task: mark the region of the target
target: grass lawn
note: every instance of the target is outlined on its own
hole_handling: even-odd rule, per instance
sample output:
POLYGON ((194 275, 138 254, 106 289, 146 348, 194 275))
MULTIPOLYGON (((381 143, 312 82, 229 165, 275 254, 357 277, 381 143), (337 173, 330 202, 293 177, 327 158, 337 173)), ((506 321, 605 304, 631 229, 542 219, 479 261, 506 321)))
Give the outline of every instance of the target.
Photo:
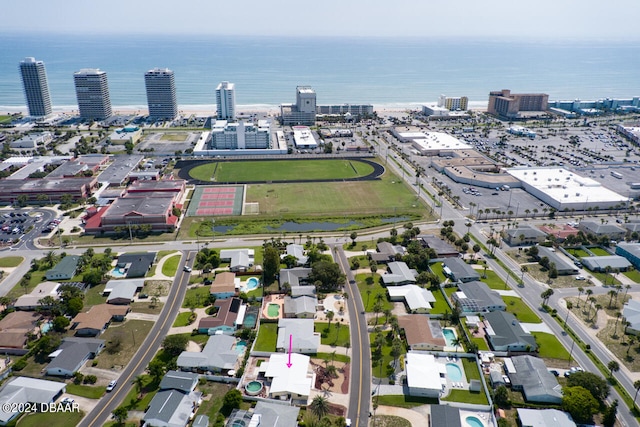
POLYGON ((623 274, 630 279, 637 283, 640 283, 640 271, 636 270, 631 270, 633 271, 628 271, 621 273, 623 274))
POLYGON ((154 322, 138 320, 127 320, 123 323, 113 322, 99 338, 105 341, 105 348, 96 358, 98 368, 106 369, 119 368, 126 366, 132 360, 135 353, 152 328, 154 322), (109 351, 110 341, 118 341, 119 339, 121 343, 116 351, 112 353, 109 351))
POLYGON ((335 355, 332 353, 325 353, 319 352, 321 353, 316 353, 315 355, 311 355, 310 354, 311 358, 316 358, 322 360, 326 360, 324 359, 331 361, 332 359, 336 362, 338 362, 349 363, 351 359, 348 355, 338 353, 337 351, 335 355))
POLYGON ((17 299, 18 297, 30 292, 40 283, 45 280, 44 278, 46 271, 35 271, 31 273, 31 278, 28 285, 26 290, 20 284, 16 284, 7 294, 6 296, 12 299, 17 299))
POLYGON ((451 401, 467 403, 484 405, 488 404, 488 400, 484 392, 472 392, 468 390, 464 390, 454 389, 449 392, 448 396, 440 399, 446 401, 451 401))
POLYGON ((596 256, 610 256, 611 254, 605 250, 601 248, 597 247, 592 247, 594 248, 589 248, 589 251, 593 253, 596 256))
POLYGON ((134 385, 124 399, 122 403, 128 410, 144 411, 147 407, 158 389, 158 384, 153 384, 151 375, 142 375, 143 382, 142 391, 142 398, 138 399, 139 396, 137 387, 134 385))
POLYGON ((162 274, 169 277, 174 277, 176 273, 181 257, 181 255, 175 255, 166 259, 162 267, 162 274))
POLYGON ((569 360, 569 353, 559 341, 555 335, 542 332, 531 332, 539 346, 539 356, 543 358, 548 358, 562 360, 569 360))
POLYGON ((40 427, 44 426, 51 427, 63 427, 74 426, 78 424, 84 416, 85 412, 79 411, 81 412, 61 412, 55 413, 43 412, 26 414, 20 418, 16 426, 23 427, 40 427))
POLYGON ((177 315, 177 316, 175 321, 173 325, 173 327, 181 327, 190 325, 189 320, 191 316, 191 312, 182 312, 177 315))
MULTIPOLYGON (((442 292, 438 290, 432 292, 436 300, 430 313, 433 314, 443 314, 451 311, 451 310, 442 292)), ((451 289, 456 289, 455 287, 451 289)))
POLYGON ((201 308, 205 307, 209 300, 210 294, 210 286, 200 286, 187 289, 185 297, 183 303, 182 308, 189 308, 192 306, 196 308, 201 308))
POLYGON ((11 122, 14 117, 10 115, 0 115, 0 123, 11 123, 11 122))
POLYGON ((480 337, 475 337, 471 338, 471 341, 474 342, 480 351, 489 351, 489 347, 485 339, 484 339, 480 337))
MULTIPOLYGON (((203 402, 199 407, 196 415, 206 415, 210 418, 211 425, 214 425, 218 413, 222 407, 224 395, 230 390, 233 389, 234 385, 219 383, 209 381, 202 385, 198 385, 198 390, 204 393, 204 397, 203 402)), ((240 405, 240 409, 246 410, 250 408, 250 403, 246 402, 242 402, 240 405)))
POLYGON ((148 302, 135 302, 130 304, 131 310, 133 312, 151 314, 159 314, 162 310, 164 303, 159 302, 154 305, 150 298, 148 302))
POLYGON ((480 372, 477 365, 474 360, 465 358, 461 358, 463 365, 467 381, 469 382, 474 379, 480 380, 481 378, 480 372))
POLYGON ((405 395, 384 395, 382 396, 377 396, 376 398, 379 405, 392 406, 406 408, 412 408, 418 406, 429 404, 438 404, 438 399, 431 399, 424 397, 413 396, 405 395))
POLYGON ((102 284, 89 288, 85 294, 83 311, 87 311, 86 309, 91 306, 97 305, 99 304, 106 303, 106 297, 102 296, 106 285, 102 284))
POLYGON ((373 425, 380 427, 411 427, 411 423, 406 419, 398 416, 384 415, 377 415, 371 419, 373 420, 373 425))
POLYGON ((582 249, 574 248, 565 248, 566 251, 570 254, 578 258, 587 257, 591 256, 589 253, 582 249))
POLYGON ((376 273, 373 276, 373 284, 369 285, 366 282, 367 277, 371 277, 371 274, 364 273, 356 275, 357 285, 361 295, 362 300, 365 305, 365 312, 373 312, 373 308, 379 295, 383 296, 381 300, 382 308, 382 312, 386 309, 392 309, 393 305, 388 301, 386 289, 379 283, 380 279, 380 275, 376 273))
POLYGON ((277 338, 277 323, 261 323, 259 331, 255 341, 254 350, 257 351, 266 351, 275 352, 276 348, 277 338))
POLYGON ((529 306, 524 303, 521 298, 508 296, 504 296, 502 297, 505 302, 507 306, 507 311, 515 315, 520 322, 527 323, 542 323, 541 319, 537 315, 534 311, 529 308, 529 306))
POLYGON ((342 325, 338 330, 338 326, 336 322, 332 322, 329 329, 329 323, 318 322, 314 326, 314 332, 321 332, 321 344, 336 346, 341 347, 346 347, 350 342, 349 326, 342 325))
POLYGON ((186 141, 188 134, 189 133, 163 133, 160 139, 162 141, 182 142, 186 141))
MULTIPOLYGON (((382 347, 382 358, 377 362, 372 359, 372 373, 374 377, 379 378, 387 378, 389 374, 387 372, 387 368, 394 359, 390 354, 392 347, 385 339, 385 343, 382 347)), ((369 334, 369 343, 374 343, 376 334, 375 332, 369 334)), ((383 332, 382 335, 384 336, 387 334, 383 332)), ((371 350, 373 354, 373 347, 371 350)))
POLYGON ((365 163, 353 160, 283 160, 214 162, 198 166, 191 170, 190 175, 194 178, 209 182, 213 177, 216 182, 282 181, 330 179, 347 179, 365 176, 373 172, 373 167, 365 163))
POLYGON ((71 383, 66 386, 66 391, 71 394, 92 399, 98 399, 104 395, 106 387, 102 386, 76 385, 75 384, 71 383))
MULTIPOLYGON (((486 278, 481 278, 480 280, 488 285, 489 288, 497 290, 503 290, 511 288, 506 285, 504 281, 501 279, 499 277, 494 271, 487 269, 486 272, 486 278)), ((479 270, 480 274, 482 275, 483 270, 479 270)), ((510 280, 513 282, 515 280, 510 280)))
MULTIPOLYGON (((337 215, 357 215, 393 213, 397 215, 411 214, 423 216, 425 212, 422 203, 416 201, 416 195, 397 177, 386 173, 380 180, 372 181, 362 181, 315 183, 311 186, 306 183, 266 184, 249 185, 246 196, 246 201, 259 203, 260 214, 279 215, 283 214, 298 216, 303 214, 316 216, 332 214, 337 215)), ((384 225, 380 222, 372 225, 384 225)))
POLYGON ((440 280, 440 282, 444 282, 446 279, 446 277, 443 271, 443 264, 440 262, 432 264, 428 267, 431 269, 432 273, 436 274, 440 280))
MULTIPOLYGON (((576 287, 580 286, 585 287, 593 286, 590 280, 582 281, 577 281, 573 275, 560 275, 552 280, 550 287, 555 288, 559 288, 576 287)), ((534 278, 539 281, 544 283, 548 283, 549 277, 547 271, 543 271, 542 267, 538 264, 529 264, 528 267, 528 273, 534 278)))
POLYGON ((16 267, 22 263, 24 259, 23 257, 17 256, 10 256, 6 257, 1 257, 0 260, 0 268, 7 268, 16 267))

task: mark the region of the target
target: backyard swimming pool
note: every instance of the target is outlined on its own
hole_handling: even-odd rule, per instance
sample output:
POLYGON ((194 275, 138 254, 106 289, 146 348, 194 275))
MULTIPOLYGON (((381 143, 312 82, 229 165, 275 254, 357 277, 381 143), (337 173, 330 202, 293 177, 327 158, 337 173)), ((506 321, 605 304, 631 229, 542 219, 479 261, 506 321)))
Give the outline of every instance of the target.
POLYGON ((119 267, 114 267, 109 274, 113 277, 120 278, 125 277, 126 275, 126 273, 124 269, 119 267))
POLYGON ((252 313, 247 313, 245 316, 243 323, 243 327, 248 328, 254 328, 256 324, 257 317, 256 314, 252 313))
POLYGON ((444 338, 448 347, 455 347, 455 341, 457 338, 455 331, 449 328, 446 328, 442 330, 442 331, 444 338))
POLYGON ((236 343, 235 349, 236 353, 240 354, 244 353, 245 350, 247 345, 246 341, 241 340, 236 343))
POLYGON ((251 290, 253 290, 257 288, 259 284, 259 279, 255 277, 250 277, 246 282, 246 289, 250 291, 251 290))
POLYGON ((269 317, 278 317, 279 315, 280 306, 281 305, 272 303, 268 305, 267 309, 267 313, 269 317))
POLYGON ((448 377, 450 381, 458 382, 463 380, 462 370, 461 369, 457 364, 451 363, 447 363, 446 365, 447 377, 448 377))
POLYGON ((484 425, 477 417, 473 416, 467 416, 465 420, 467 424, 468 427, 484 427, 484 425))

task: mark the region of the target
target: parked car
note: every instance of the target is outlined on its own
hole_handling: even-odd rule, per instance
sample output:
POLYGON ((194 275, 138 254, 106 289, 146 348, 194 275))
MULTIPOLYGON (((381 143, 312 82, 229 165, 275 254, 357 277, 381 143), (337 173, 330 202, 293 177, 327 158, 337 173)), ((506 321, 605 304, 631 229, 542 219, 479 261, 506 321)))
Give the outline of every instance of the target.
POLYGON ((192 270, 192 268, 188 266, 184 266, 183 271, 187 272, 191 272, 192 270))
POLYGON ((110 392, 115 389, 116 385, 117 385, 117 381, 116 380, 112 380, 108 385, 106 388, 106 391, 109 392, 110 392))

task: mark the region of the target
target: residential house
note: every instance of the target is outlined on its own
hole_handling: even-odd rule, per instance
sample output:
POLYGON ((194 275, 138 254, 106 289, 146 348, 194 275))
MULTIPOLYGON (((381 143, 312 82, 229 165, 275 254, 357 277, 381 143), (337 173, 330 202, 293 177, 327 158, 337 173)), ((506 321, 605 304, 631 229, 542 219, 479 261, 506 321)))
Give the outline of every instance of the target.
POLYGON ((8 379, 0 391, 0 425, 7 425, 21 415, 21 410, 26 403, 37 404, 48 404, 56 401, 66 390, 66 383, 19 376, 15 376, 8 379), (11 408, 18 408, 18 410, 11 410, 11 408))
POLYGON ((273 399, 288 400, 296 404, 306 405, 312 388, 315 382, 315 374, 313 369, 310 364, 310 357, 296 352, 289 353, 291 354, 277 353, 272 354, 264 371, 264 375, 268 381, 268 396, 273 399))
POLYGON ((288 244, 286 247, 286 251, 284 255, 281 256, 281 258, 285 258, 287 256, 294 256, 297 260, 297 265, 300 266, 306 265, 308 261, 308 257, 304 255, 304 248, 302 245, 294 244, 288 244))
POLYGON ((445 275, 455 282, 468 282, 480 280, 480 274, 463 260, 459 258, 447 258, 443 263, 443 271, 445 275))
POLYGON ((447 405, 431 405, 430 410, 429 427, 462 427, 461 415, 459 408, 447 405))
POLYGON ((103 293, 104 295, 108 295, 107 300, 107 304, 122 305, 129 305, 134 299, 135 294, 143 289, 145 280, 143 279, 125 279, 123 280, 109 280, 105 286, 103 293))
POLYGON ((220 334, 210 336, 206 344, 201 352, 183 351, 179 356, 177 360, 177 365, 182 371, 205 372, 210 372, 216 374, 226 374, 231 370, 235 370, 237 366, 238 358, 242 355, 237 352, 235 348, 237 341, 235 337, 229 335, 220 334))
POLYGON ((43 298, 48 296, 56 300, 60 299, 58 291, 61 283, 46 281, 39 284, 28 294, 20 296, 13 305, 18 310, 34 310, 42 305, 40 302, 43 298))
POLYGON ((368 252, 369 260, 374 261, 378 264, 386 264, 396 260, 398 255, 401 256, 406 252, 405 248, 399 245, 394 245, 388 242, 381 242, 377 244, 377 252, 368 252))
POLYGON ((39 313, 33 312, 15 311, 9 313, 0 320, 0 352, 7 354, 23 354, 28 351, 25 347, 27 343, 29 335, 39 336, 40 332, 39 323, 43 317, 39 313))
POLYGON ((430 311, 436 300, 432 293, 428 290, 416 285, 404 285, 400 286, 393 286, 386 288, 391 301, 403 301, 408 309, 412 313, 425 313, 430 311))
POLYGON ((548 258, 550 265, 553 263, 554 264, 559 275, 566 275, 577 274, 579 271, 577 267, 572 263, 559 256, 555 249, 542 246, 538 246, 538 258, 541 259, 544 257, 548 258))
POLYGON ((451 245, 439 236, 431 235, 418 235, 417 239, 423 246, 432 249, 435 253, 437 258, 444 258, 459 257, 459 251, 455 247, 451 245))
POLYGON ((109 304, 100 304, 91 307, 88 312, 80 313, 73 318, 71 322, 71 329, 75 330, 76 336, 96 336, 100 334, 110 325, 111 321, 123 321, 130 308, 127 306, 116 306, 109 304))
POLYGON ((295 286, 291 287, 290 292, 291 297, 307 296, 314 297, 315 297, 316 293, 316 289, 315 286, 311 285, 305 285, 301 286, 295 286))
POLYGON ((536 351, 538 347, 534 336, 529 333, 524 331, 520 323, 512 313, 501 311, 494 311, 485 314, 485 333, 494 351, 521 352, 529 352, 536 351))
POLYGON ((229 299, 216 300, 213 306, 217 308, 217 313, 213 316, 206 317, 201 319, 198 325, 198 332, 204 334, 213 335, 217 333, 221 333, 231 335, 242 325, 247 306, 238 298, 227 298, 229 299))
POLYGON ((68 255, 63 258, 51 269, 46 272, 45 275, 46 280, 68 280, 72 278, 76 273, 80 256, 74 255, 68 255))
POLYGON ((308 285, 308 277, 311 272, 311 268, 294 268, 290 269, 281 269, 279 273, 279 287, 281 291, 288 285, 289 288, 292 289, 296 287, 308 285))
POLYGON ((391 285, 398 285, 415 284, 416 280, 417 272, 414 270, 409 268, 406 263, 402 262, 403 261, 398 262, 394 261, 395 262, 389 262, 387 266, 387 273, 381 275, 383 283, 388 286, 391 285))
POLYGON ((89 359, 93 359, 103 349, 105 341, 100 339, 67 337, 63 339, 57 350, 47 356, 52 359, 45 369, 46 375, 70 377, 82 367, 89 359))
POLYGON ((526 402, 558 404, 562 403, 562 389, 554 375, 550 373, 542 359, 528 355, 511 357, 510 363, 505 361, 505 367, 511 383, 512 389, 518 391, 522 391, 526 402))
POLYGON ((583 266, 592 271, 601 272, 606 272, 608 267, 613 271, 626 271, 633 266, 627 259, 619 255, 611 255, 607 256, 602 256, 584 257, 579 260, 583 266))
POLYGON ((314 319, 279 319, 278 324, 278 329, 276 351, 281 352, 287 352, 289 351, 298 353, 309 354, 317 353, 320 345, 320 334, 314 331, 314 319), (289 346, 290 336, 292 345, 291 350, 289 346))
POLYGON ((217 272, 214 280, 210 287, 210 295, 218 299, 226 299, 235 296, 236 292, 236 278, 235 273, 231 272, 217 272))
POLYGON ((626 229, 613 224, 602 223, 594 221, 581 221, 578 225, 578 229, 582 231, 586 235, 592 234, 599 238, 605 236, 612 240, 624 240, 626 233, 626 229))
POLYGON ((186 427, 192 419, 198 407, 202 400, 202 393, 194 391, 198 382, 198 375, 191 373, 175 371, 170 371, 165 374, 160 384, 159 390, 150 402, 143 419, 145 426, 162 427, 186 427))
POLYGON ((316 296, 301 295, 296 297, 288 296, 284 296, 284 317, 291 318, 314 318, 318 307, 318 301, 316 296))
POLYGON ((232 412, 226 424, 227 427, 248 426, 263 427, 261 426, 278 427, 297 427, 300 408, 295 406, 290 406, 288 403, 276 401, 266 402, 268 401, 258 401, 253 411, 248 411, 236 409, 232 412))
POLYGON ((230 271, 235 272, 243 272, 248 271, 250 267, 254 266, 254 257, 255 251, 252 249, 230 249, 224 250, 224 249, 220 251, 220 262, 228 262, 230 271))
POLYGON ((498 292, 489 288, 486 283, 479 281, 470 282, 462 283, 458 285, 459 291, 452 294, 452 300, 458 304, 463 313, 472 313, 498 311, 506 311, 506 304, 498 292))
POLYGON ((517 414, 520 426, 525 427, 577 427, 570 414, 556 409, 537 409, 517 408, 517 414))
POLYGON ((508 243, 510 246, 525 245, 532 245, 542 243, 546 240, 547 234, 541 230, 535 227, 526 225, 504 231, 504 241, 508 243))
POLYGON ((579 230, 571 225, 566 224, 559 227, 554 224, 548 225, 542 225, 537 227, 548 236, 553 236, 556 242, 564 242, 569 235, 577 236, 579 230))
POLYGON ((407 379, 408 393, 411 396, 418 396, 432 398, 438 398, 443 389, 443 384, 446 384, 445 376, 446 372, 445 366, 440 363, 436 363, 434 355, 412 351, 406 353, 405 362, 405 367, 407 379))
POLYGON ((628 260, 632 264, 636 270, 640 270, 640 243, 633 243, 621 242, 617 244, 615 251, 616 254, 622 256, 628 260))
POLYGON ((151 268, 152 265, 155 261, 157 253, 155 252, 146 252, 142 253, 126 253, 118 256, 117 265, 121 272, 125 274, 127 278, 135 278, 144 277, 151 268))
POLYGON ((428 316, 420 314, 412 314, 398 317, 398 324, 403 331, 408 345, 411 350, 421 350, 442 351, 446 344, 439 322, 436 320, 430 320, 428 316))

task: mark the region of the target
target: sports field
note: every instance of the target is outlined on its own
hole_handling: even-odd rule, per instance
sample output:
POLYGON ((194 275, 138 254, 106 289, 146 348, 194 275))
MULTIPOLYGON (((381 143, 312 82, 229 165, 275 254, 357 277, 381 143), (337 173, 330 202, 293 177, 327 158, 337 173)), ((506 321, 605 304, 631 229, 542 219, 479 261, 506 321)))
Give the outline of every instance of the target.
POLYGON ((271 215, 283 214, 288 215, 358 215, 411 213, 420 215, 424 214, 424 206, 417 201, 416 195, 395 176, 385 172, 381 180, 314 183, 254 184, 248 186, 246 198, 246 202, 258 202, 260 214, 271 215))
POLYGON ((195 167, 190 172, 191 177, 203 181, 228 182, 285 181, 303 180, 307 181, 335 179, 353 179, 371 174, 374 170, 372 166, 366 163, 355 160, 332 160, 285 160, 213 162, 195 167))

